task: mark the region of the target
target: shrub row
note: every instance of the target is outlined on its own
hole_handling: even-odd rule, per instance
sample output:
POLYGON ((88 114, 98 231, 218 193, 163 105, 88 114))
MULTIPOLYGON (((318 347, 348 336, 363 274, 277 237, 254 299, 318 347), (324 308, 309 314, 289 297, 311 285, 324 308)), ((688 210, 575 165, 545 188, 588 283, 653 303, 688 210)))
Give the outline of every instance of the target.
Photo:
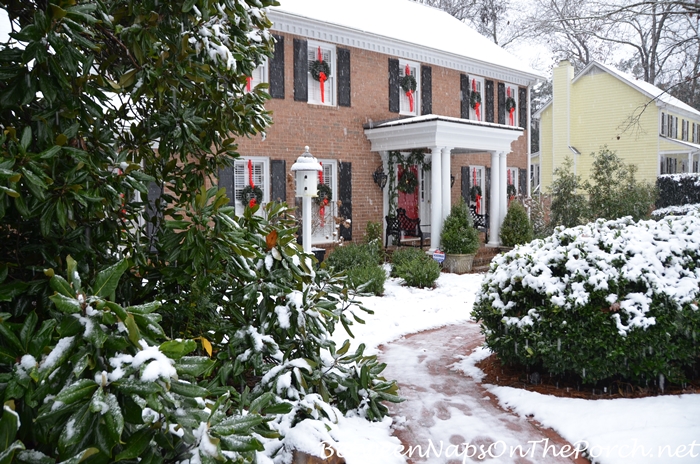
POLYGON ((350 243, 336 248, 329 256, 326 261, 328 267, 336 272, 345 272, 347 275, 349 287, 358 292, 364 292, 379 295, 383 294, 386 274, 381 265, 383 258, 381 247, 374 242, 366 244, 360 244, 350 243))
POLYGON ((572 374, 580 376, 585 384, 612 377, 641 384, 662 377, 677 381, 683 379, 684 369, 692 365, 700 354, 700 311, 698 307, 700 272, 700 214, 694 213, 683 217, 670 217, 660 221, 641 221, 637 223, 628 218, 607 222, 603 220, 569 229, 557 228, 552 236, 514 249, 495 258, 477 297, 473 314, 481 322, 487 345, 504 361, 544 369, 552 374, 572 374))
POLYGON ((671 206, 676 206, 700 203, 700 174, 696 173, 678 174, 662 175, 657 178, 657 185, 659 192, 659 197, 656 203, 656 208, 665 208, 671 206))

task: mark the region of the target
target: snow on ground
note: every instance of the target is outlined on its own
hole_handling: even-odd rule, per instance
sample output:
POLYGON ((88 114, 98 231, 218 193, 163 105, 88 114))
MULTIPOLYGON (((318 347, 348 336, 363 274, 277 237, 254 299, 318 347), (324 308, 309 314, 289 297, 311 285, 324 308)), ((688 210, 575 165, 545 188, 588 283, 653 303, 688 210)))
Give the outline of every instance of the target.
MULTIPOLYGON (((575 446, 583 447, 587 444, 595 462, 602 464, 700 462, 700 395, 663 396, 637 399, 588 400, 552 397, 514 388, 485 385, 487 389, 496 396, 503 407, 509 408, 522 417, 533 415, 535 420, 553 429, 575 446)), ((483 279, 483 274, 470 274, 459 276, 452 274, 441 274, 435 289, 415 289, 401 286, 399 279, 387 279, 384 297, 361 297, 362 305, 374 311, 373 315, 358 313, 367 323, 350 326, 355 336, 353 347, 360 343, 366 343, 368 354, 379 353, 379 345, 399 339, 405 335, 469 320, 476 293, 483 279)), ((395 451, 399 442, 391 433, 391 421, 369 424, 358 418, 341 418, 333 437, 340 441, 336 447, 345 457, 348 464, 389 464, 405 462, 405 458, 395 451)), ((466 374, 480 380, 480 372, 473 364, 489 354, 486 350, 477 349, 467 358, 453 366, 456 375, 466 374)), ((340 326, 334 334, 334 340, 340 345, 348 337, 340 326)), ((400 418, 393 418, 394 426, 405 427, 400 418)), ((446 462, 444 456, 424 462, 446 462)), ((487 426, 474 423, 470 426, 477 428, 487 426)), ((540 448, 540 459, 535 462, 543 462, 540 448)), ((465 431, 462 435, 471 435, 465 431)))

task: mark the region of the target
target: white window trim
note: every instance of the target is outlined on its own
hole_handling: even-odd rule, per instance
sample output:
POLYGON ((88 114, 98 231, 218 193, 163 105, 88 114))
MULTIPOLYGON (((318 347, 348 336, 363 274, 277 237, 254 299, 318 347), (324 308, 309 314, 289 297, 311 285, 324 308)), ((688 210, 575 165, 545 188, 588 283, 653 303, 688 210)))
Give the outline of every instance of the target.
POLYGON ((334 219, 337 215, 338 181, 337 183, 338 171, 338 164, 337 160, 329 159, 318 159, 324 169, 324 183, 330 186, 333 197, 325 208, 325 225, 323 229, 320 228, 320 218, 319 213, 320 207, 313 201, 312 208, 313 212, 312 227, 312 244, 327 244, 337 242, 339 232, 334 219), (330 184, 328 181, 328 176, 325 172, 326 168, 330 168, 331 174, 330 184))
POLYGON ((258 185, 263 191, 263 204, 270 202, 270 166, 268 157, 243 157, 234 161, 233 172, 233 184, 236 214, 242 214, 246 205, 238 198, 237 192, 249 184, 248 167, 248 161, 250 160, 255 164, 262 164, 262 186, 258 185), (235 171, 236 167, 241 165, 244 167, 245 174, 243 187, 236 186, 236 176, 235 171))
MULTIPOLYGON (((513 121, 512 127, 518 127, 519 121, 519 107, 518 90, 518 86, 514 84, 509 83, 505 83, 505 98, 508 99, 508 89, 512 90, 511 91, 511 96, 515 102, 515 108, 513 121)), ((505 124, 510 126, 510 120, 509 113, 506 109, 505 116, 505 124)), ((505 107, 505 101, 504 104, 505 107)))
POLYGON ((406 60, 399 59, 399 107, 400 109, 399 114, 403 115, 416 116, 420 115, 419 106, 420 108, 420 90, 421 86, 420 75, 420 63, 406 60), (410 104, 408 98, 400 85, 400 81, 404 77, 406 65, 415 69, 416 90, 413 95, 414 103, 414 111, 410 112, 410 104))
POLYGON ((484 108, 485 98, 484 93, 485 83, 484 78, 476 77, 470 77, 469 88, 470 95, 469 104, 469 119, 472 120, 484 121, 485 116, 484 112, 484 108), (481 118, 477 119, 476 114, 476 110, 471 107, 471 93, 473 92, 472 87, 472 81, 476 81, 477 87, 477 91, 479 91, 481 95, 480 117, 481 118))
POLYGON ((251 86, 250 84, 251 91, 258 85, 264 83, 269 83, 269 67, 267 58, 265 58, 263 62, 252 72, 251 79, 251 86))
POLYGON ((307 43, 307 58, 310 49, 316 54, 319 46, 322 52, 326 50, 330 52, 330 64, 331 74, 324 85, 324 102, 321 102, 320 97, 316 99, 313 98, 312 86, 320 87, 319 82, 313 79, 310 68, 307 75, 308 89, 308 96, 307 100, 308 104, 324 106, 336 106, 337 92, 337 68, 336 64, 337 60, 336 45, 327 43, 309 40, 307 43))

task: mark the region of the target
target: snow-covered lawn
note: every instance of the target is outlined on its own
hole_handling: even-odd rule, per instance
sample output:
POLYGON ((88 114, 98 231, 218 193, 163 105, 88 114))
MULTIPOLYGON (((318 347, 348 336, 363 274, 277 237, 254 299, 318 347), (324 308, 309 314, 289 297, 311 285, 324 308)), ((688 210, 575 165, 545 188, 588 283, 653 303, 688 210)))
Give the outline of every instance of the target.
MULTIPOLYGON (((536 420, 553 429, 575 446, 588 447, 594 461, 602 464, 641 463, 700 462, 700 395, 661 396, 638 399, 587 400, 552 397, 509 387, 487 386, 503 406, 520 415, 533 415, 536 420)), ((387 279, 385 296, 361 298, 364 306, 374 311, 373 315, 360 314, 367 324, 351 326, 355 336, 354 346, 365 342, 369 353, 377 353, 380 345, 398 339, 404 335, 469 320, 476 293, 483 279, 483 274, 467 275, 441 274, 436 289, 431 290, 402 287, 399 279, 387 279)), ((330 432, 338 442, 337 448, 345 457, 348 464, 385 464, 406 462, 397 451, 400 441, 391 435, 391 420, 370 424, 358 418, 340 418, 338 429, 330 432)), ((470 375, 480 379, 480 371, 473 364, 489 354, 485 349, 478 349, 468 358, 454 365, 455 375, 470 375)), ((341 326, 333 336, 339 345, 347 337, 341 326)), ((446 457, 436 457, 426 462, 446 462, 446 457)), ((544 451, 541 444, 535 451, 541 456, 544 451)))

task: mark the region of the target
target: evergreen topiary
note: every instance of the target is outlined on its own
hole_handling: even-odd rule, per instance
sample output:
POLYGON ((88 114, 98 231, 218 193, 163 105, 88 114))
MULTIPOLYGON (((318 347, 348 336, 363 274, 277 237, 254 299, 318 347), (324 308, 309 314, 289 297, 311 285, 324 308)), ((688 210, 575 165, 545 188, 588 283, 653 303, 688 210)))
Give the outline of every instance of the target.
POLYGON ((523 205, 517 201, 512 201, 502 224, 500 234, 502 245, 510 247, 530 242, 533 238, 533 228, 530 222, 527 211, 523 205))
POLYGON ((461 197, 459 203, 453 205, 450 213, 445 220, 440 238, 442 250, 446 253, 451 254, 475 254, 479 247, 479 235, 477 230, 473 227, 472 222, 471 215, 466 204, 461 197))

